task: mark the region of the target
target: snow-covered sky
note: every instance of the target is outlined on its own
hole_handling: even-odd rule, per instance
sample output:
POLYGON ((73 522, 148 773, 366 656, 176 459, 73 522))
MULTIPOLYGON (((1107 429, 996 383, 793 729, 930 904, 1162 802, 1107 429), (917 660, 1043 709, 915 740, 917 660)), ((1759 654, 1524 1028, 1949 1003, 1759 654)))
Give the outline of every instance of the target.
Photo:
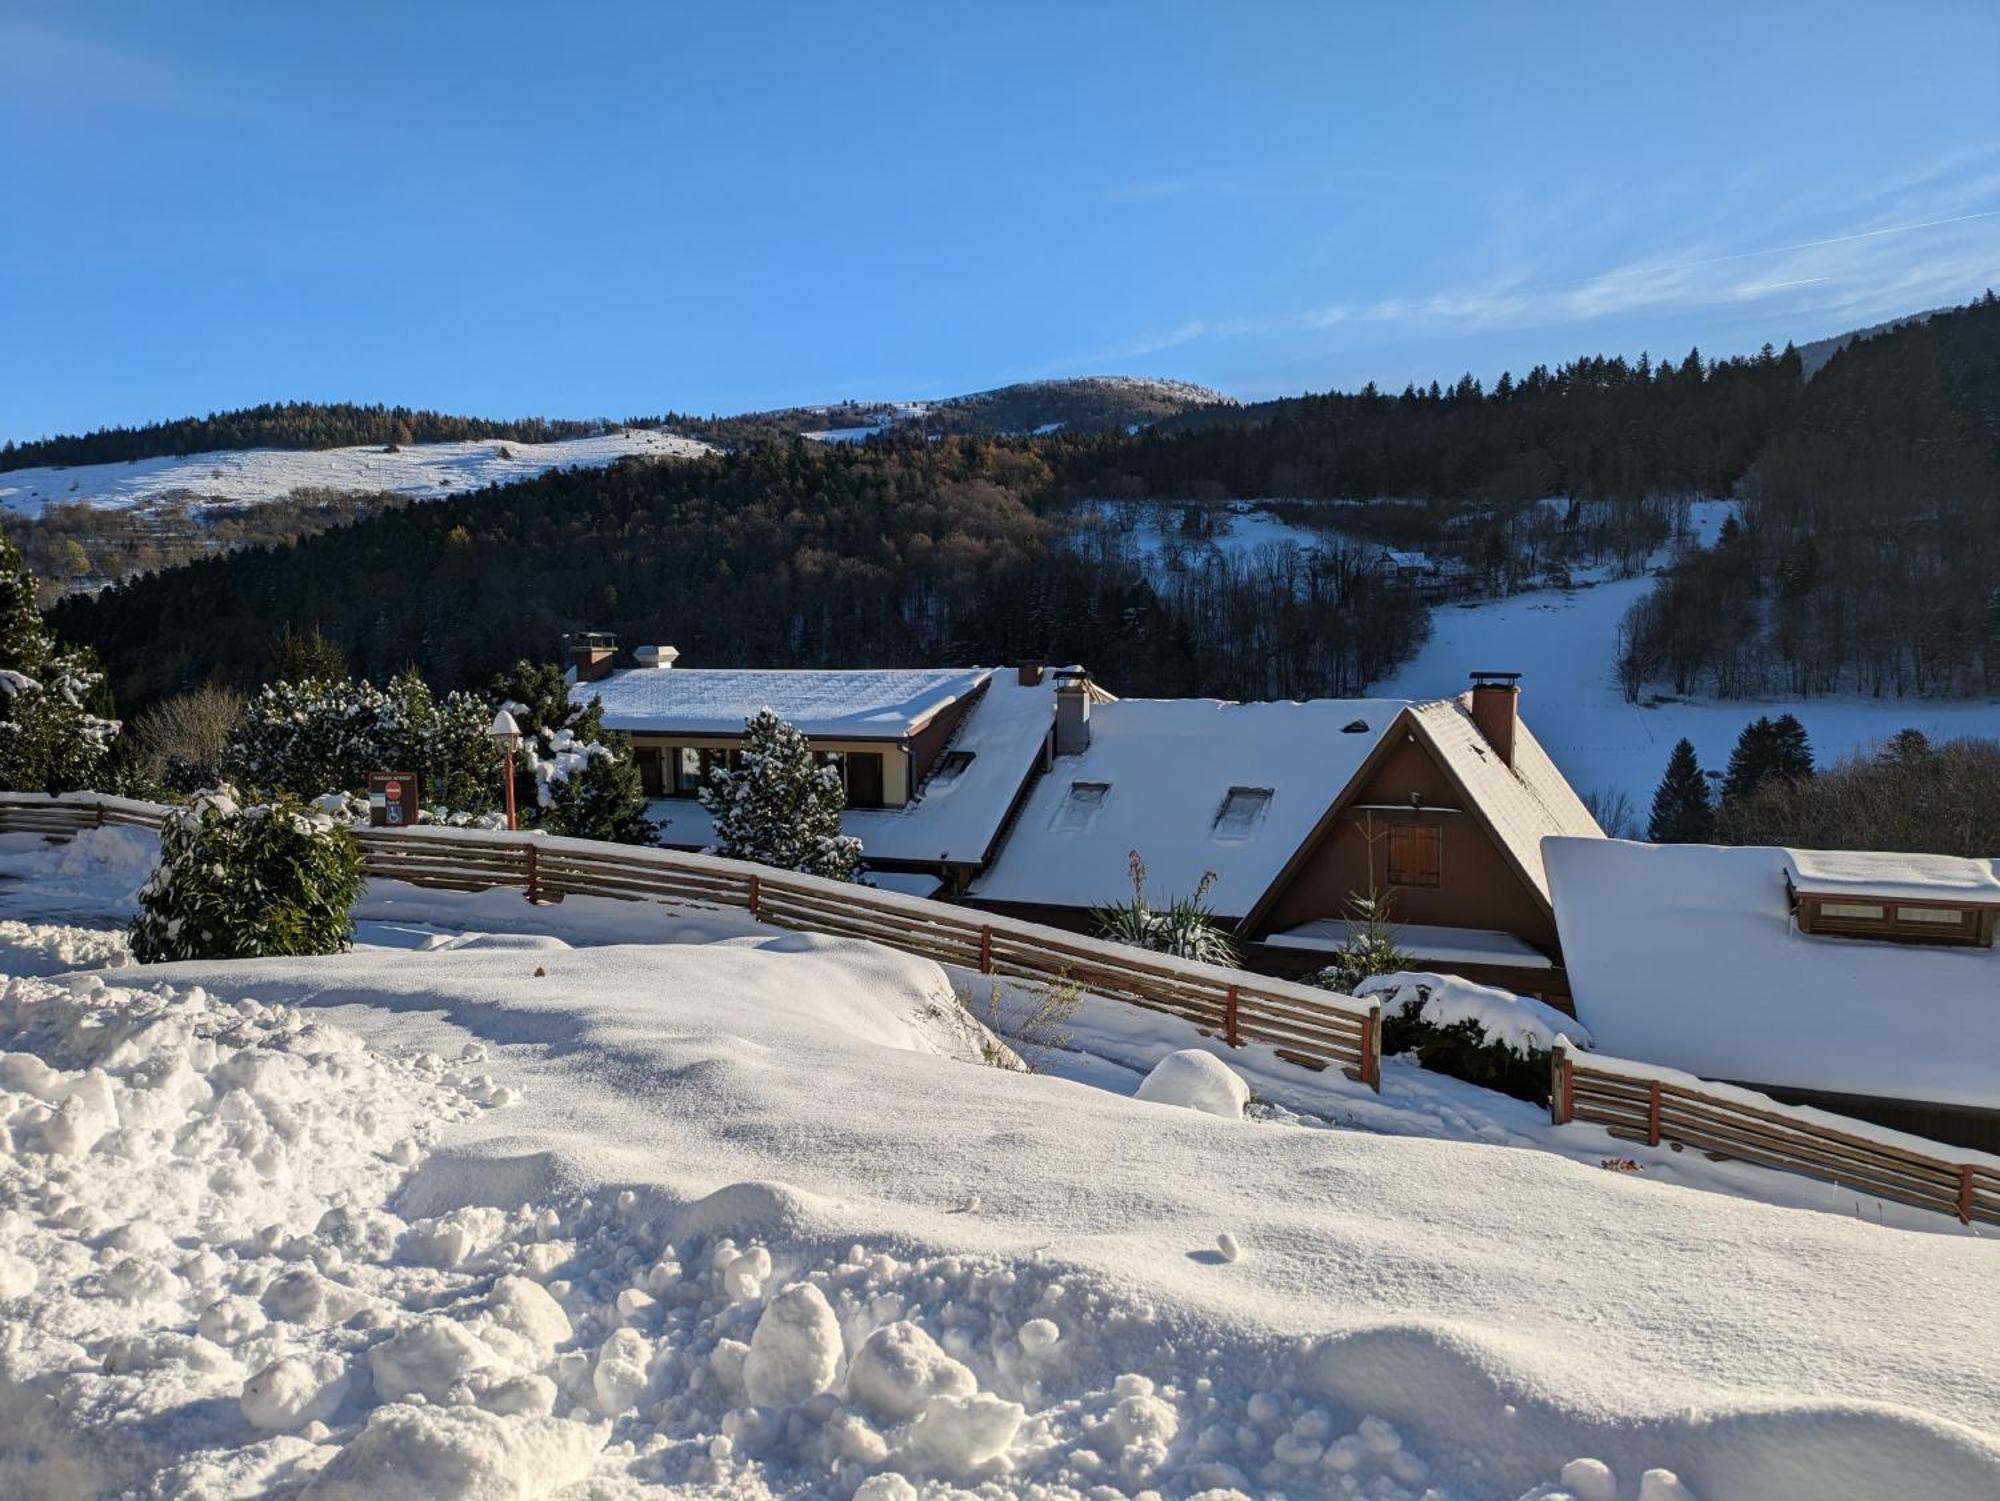
POLYGON ((0 4, 0 153, 11 211, 0 237, 0 437, 23 437, 282 398, 386 400, 494 414, 736 410, 850 397, 939 395, 1033 377, 1114 370, 1184 376, 1248 398, 1309 388, 1482 374, 1601 349, 1722 352, 1822 334, 1970 296, 2000 279, 2000 10, 1966 3, 1491 7, 1136 4, 843 8, 354 4, 332 19, 314 8, 75 4, 0 4))

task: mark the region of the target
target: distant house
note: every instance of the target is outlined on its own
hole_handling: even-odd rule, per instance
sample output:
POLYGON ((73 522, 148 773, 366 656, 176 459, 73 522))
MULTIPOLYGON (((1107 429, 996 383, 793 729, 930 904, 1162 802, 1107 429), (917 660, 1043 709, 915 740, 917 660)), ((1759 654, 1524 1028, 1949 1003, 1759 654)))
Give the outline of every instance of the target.
POLYGON ((1054 719, 1054 678, 1038 663, 1007 669, 764 670, 680 668, 673 647, 637 648, 638 667, 618 670, 616 649, 603 638, 585 638, 570 650, 577 695, 594 694, 603 705, 605 727, 629 734, 664 845, 697 850, 713 842, 713 823, 696 796, 712 769, 740 754, 746 720, 766 706, 804 733, 821 762, 839 768, 848 792, 843 828, 861 839, 877 882, 928 895, 943 885, 960 885, 990 860, 1005 821, 1045 757, 1054 719))
POLYGON ((1577 1014, 1607 1053, 1662 1064, 1947 1141, 2000 1151, 2000 954, 1994 947, 2000 888, 1995 862, 1934 856, 1671 845, 1557 838, 1544 845, 1577 1014))
POLYGON ((1470 694, 1444 701, 1357 700, 1263 703, 1114 699, 1091 707, 1069 746, 1060 745, 992 864, 972 881, 966 898, 975 904, 1064 926, 1085 927, 1090 909, 1127 893, 1127 852, 1140 851, 1156 901, 1191 892, 1208 870, 1216 873, 1207 899, 1261 970, 1299 972, 1322 967, 1352 932, 1352 898, 1373 892, 1386 898, 1400 944, 1416 962, 1562 1003, 1569 993, 1539 844, 1546 835, 1602 837, 1593 818, 1519 719, 1515 674, 1483 674, 1470 694))
POLYGON ((848 785, 843 829, 859 837, 877 882, 1086 931, 1094 908, 1128 893, 1128 854, 1140 851, 1155 898, 1191 892, 1207 870, 1218 876, 1207 897, 1259 969, 1290 974, 1321 968, 1351 932, 1353 897, 1382 894, 1403 947, 1415 962, 1565 1004, 1569 993, 1540 848, 1545 835, 1600 835, 1596 823, 1518 717, 1515 674, 1481 674, 1470 694, 1444 701, 1354 700, 1240 704, 1206 700, 1117 699, 1076 667, 771 671, 679 668, 672 648, 639 647, 627 669, 606 637, 571 643, 577 690, 599 696, 607 728, 630 734, 665 845, 695 850, 712 843, 713 824, 695 796, 711 769, 741 749, 744 721, 765 706, 798 728, 848 785))

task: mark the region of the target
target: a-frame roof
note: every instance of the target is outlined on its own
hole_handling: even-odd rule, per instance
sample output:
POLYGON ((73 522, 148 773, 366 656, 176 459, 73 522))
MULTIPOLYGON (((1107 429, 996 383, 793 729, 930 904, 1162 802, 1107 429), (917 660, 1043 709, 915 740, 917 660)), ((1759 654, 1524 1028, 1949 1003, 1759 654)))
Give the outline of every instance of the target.
POLYGON ((1603 837, 1597 822, 1523 722, 1517 722, 1512 768, 1500 759, 1471 718, 1469 695, 1407 706, 1348 779, 1345 786, 1237 926, 1240 933, 1252 933, 1275 901, 1333 830, 1341 816, 1399 740, 1398 731, 1406 731, 1425 747, 1459 794, 1468 813, 1488 835, 1552 919, 1553 903, 1539 842, 1546 836, 1603 837))

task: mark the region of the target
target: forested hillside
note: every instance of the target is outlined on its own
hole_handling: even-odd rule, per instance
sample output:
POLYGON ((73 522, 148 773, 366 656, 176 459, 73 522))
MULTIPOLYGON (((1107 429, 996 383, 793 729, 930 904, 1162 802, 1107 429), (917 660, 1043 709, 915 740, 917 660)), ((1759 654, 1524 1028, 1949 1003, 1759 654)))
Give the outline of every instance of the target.
POLYGON ((359 674, 379 678, 413 663, 438 687, 481 683, 525 652, 550 652, 561 633, 588 628, 678 645, 691 665, 862 665, 1041 658, 1086 660, 1126 691, 1269 697, 1357 691, 1415 639, 1423 614, 1412 598, 1369 577, 1353 554, 1218 565, 1157 590, 1136 564, 1106 565, 1053 545, 1061 448, 1018 441, 916 438, 872 445, 773 444, 686 462, 565 471, 459 499, 402 508, 283 547, 256 547, 133 580, 53 611, 68 633, 105 651, 122 705, 139 706, 216 676, 243 687, 264 679, 285 629, 321 629, 359 674))
POLYGON ((1806 383, 1794 350, 1721 361, 1594 358, 1494 384, 1305 397, 1240 409, 1205 407, 1146 431, 993 439, 893 430, 863 446, 773 438, 705 459, 568 472, 372 516, 287 546, 256 547, 131 581, 57 609, 61 632, 102 652, 129 708, 217 676, 247 687, 263 677, 283 631, 318 626, 370 677, 415 664, 439 687, 474 682, 573 629, 676 643, 691 664, 872 665, 1037 656, 1086 660, 1120 691, 1257 698, 1357 693, 1411 651, 1426 632, 1426 586, 1399 578, 1362 539, 1428 546, 1455 567, 1455 585, 1491 593, 1555 581, 1576 565, 1631 573, 1666 540, 1674 501, 1740 493, 1744 512, 1717 547, 1686 556, 1628 622, 1620 663, 1628 692, 1961 694, 1987 690, 2000 663, 2000 466, 2000 304, 1991 300, 1853 343, 1806 383), (1111 550, 1070 545, 1069 526, 1093 504, 1165 497, 1191 502, 1181 524, 1229 497, 1287 497, 1298 509, 1338 501, 1324 546, 1201 556, 1162 573, 1111 550))
POLYGON ((1689 560, 1633 613, 1621 642, 1621 674, 1634 694, 1656 681, 1680 693, 1817 695, 1845 691, 1876 695, 1961 695, 2000 688, 2000 301, 1990 293, 1978 304, 1861 338, 1835 354, 1800 395, 1797 413, 1759 457, 1744 485, 1744 519, 1713 552, 1689 560))
POLYGON ((502 422, 407 408, 332 403, 287 402, 133 427, 104 428, 87 434, 0 444, 0 471, 50 465, 77 465, 252 448, 302 450, 371 445, 403 445, 493 438, 537 443, 604 432, 611 425, 601 421, 569 421, 529 418, 502 422))

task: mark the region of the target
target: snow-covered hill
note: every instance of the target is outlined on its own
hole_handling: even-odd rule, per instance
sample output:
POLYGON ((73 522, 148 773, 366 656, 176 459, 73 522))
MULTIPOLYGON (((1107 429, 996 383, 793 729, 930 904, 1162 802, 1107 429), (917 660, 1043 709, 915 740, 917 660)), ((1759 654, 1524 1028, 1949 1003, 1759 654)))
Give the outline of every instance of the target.
MULTIPOLYGON (((1922 1234, 1652 1181, 1658 1151, 1636 1173, 1502 1144, 1527 1107, 1462 1086, 1453 1111, 1469 1141, 1336 1128, 1340 1105, 1391 1107, 1254 1050, 1229 1056, 1327 1094, 1328 1115, 1228 1118, 993 1066, 937 967, 867 946, 580 898, 558 908, 385 887, 372 900, 371 949, 329 959, 168 966, 9 985, 0 995, 0 1300, 0 1493, 29 1498, 119 1493, 373 1501, 652 1495, 811 1498, 1368 1496, 1380 1501, 1511 1501, 1517 1497, 1870 1501, 1886 1495, 1985 1496, 2000 1488, 2000 1246, 1966 1234, 1922 1234)), ((103 830, 50 874, 124 891, 127 831, 103 830)), ((1198 1040, 1155 1018, 1159 1052, 1198 1040)))
POLYGON ((394 450, 373 446, 318 450, 253 449, 145 459, 122 463, 30 468, 0 472, 0 509, 34 517, 49 505, 64 502, 123 508, 177 500, 233 504, 263 502, 303 491, 376 494, 432 499, 537 475, 555 468, 601 466, 625 457, 680 458, 713 451, 705 444, 651 429, 631 430, 542 444, 488 440, 405 446, 394 450))

